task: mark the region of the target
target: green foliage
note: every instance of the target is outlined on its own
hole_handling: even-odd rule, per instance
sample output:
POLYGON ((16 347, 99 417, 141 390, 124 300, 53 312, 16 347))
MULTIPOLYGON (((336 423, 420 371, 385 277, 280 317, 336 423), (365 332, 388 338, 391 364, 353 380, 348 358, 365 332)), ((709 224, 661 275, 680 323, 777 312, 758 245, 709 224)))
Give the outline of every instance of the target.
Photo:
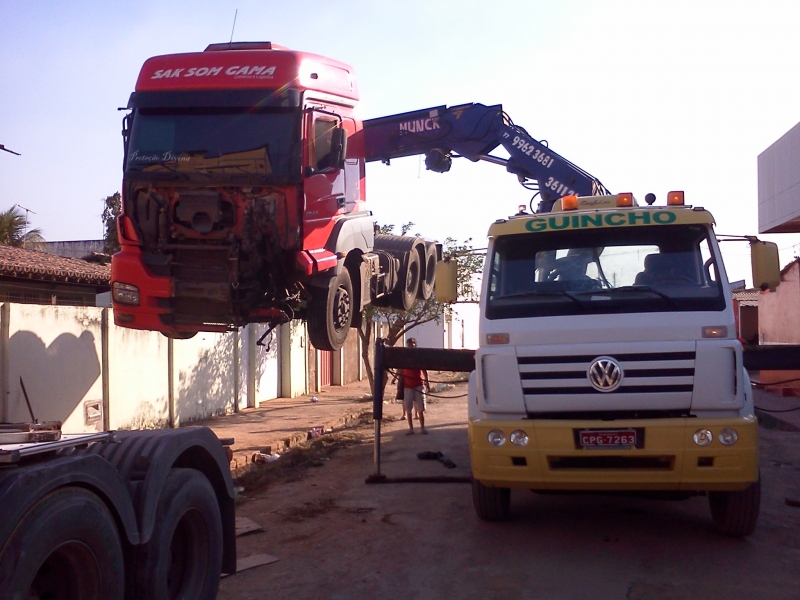
POLYGON ((0 213, 0 244, 33 249, 38 249, 45 241, 39 228, 28 229, 28 224, 26 216, 16 204, 6 211, 0 213))
POLYGON ((103 212, 101 217, 104 225, 104 242, 105 240, 104 252, 110 255, 115 253, 120 250, 116 220, 121 211, 121 196, 119 192, 105 198, 103 212))
MULTIPOLYGON (((375 224, 377 227, 377 233, 383 234, 390 235, 394 233, 395 225, 391 224, 387 225, 380 225, 376 223, 375 224)), ((409 221, 401 225, 401 231, 399 235, 404 236, 408 234, 408 233, 414 225, 414 223, 409 221)))

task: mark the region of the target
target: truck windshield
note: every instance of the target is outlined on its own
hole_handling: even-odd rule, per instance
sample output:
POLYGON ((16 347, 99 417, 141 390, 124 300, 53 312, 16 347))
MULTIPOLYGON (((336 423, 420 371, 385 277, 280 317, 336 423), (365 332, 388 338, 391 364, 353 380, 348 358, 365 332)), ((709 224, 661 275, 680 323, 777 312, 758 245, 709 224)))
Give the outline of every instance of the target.
POLYGON ((209 177, 216 176, 249 174, 267 176, 271 179, 280 179, 299 174, 299 119, 297 111, 288 110, 248 111, 237 108, 212 109, 208 108, 187 109, 141 108, 134 115, 126 160, 126 171, 131 172, 186 174, 201 173, 209 177))
POLYGON ((667 226, 635 227, 525 234, 501 237, 495 241, 491 258, 486 317, 492 319, 563 315, 677 311, 720 311, 726 306, 716 260, 708 240, 709 231, 703 225, 674 225, 667 226))

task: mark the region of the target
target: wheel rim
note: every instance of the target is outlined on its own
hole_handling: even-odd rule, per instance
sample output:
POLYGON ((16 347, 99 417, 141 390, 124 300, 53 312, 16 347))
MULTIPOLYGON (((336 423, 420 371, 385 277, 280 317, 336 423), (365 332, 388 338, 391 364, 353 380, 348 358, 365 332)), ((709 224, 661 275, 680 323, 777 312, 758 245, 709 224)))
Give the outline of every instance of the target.
POLYGON ((172 600, 184 597, 188 598, 196 596, 202 588, 207 571, 209 548, 209 538, 205 522, 200 511, 192 509, 186 512, 180 520, 177 525, 170 544, 170 562, 167 573, 167 582, 168 598, 172 600))
POLYGON ((61 545, 52 552, 42 564, 33 580, 28 595, 28 600, 102 600, 102 585, 100 569, 94 553, 83 543, 77 541, 73 541, 61 545))
POLYGON ((347 290, 343 287, 338 287, 334 302, 334 317, 333 321, 337 330, 341 330, 348 326, 350 317, 350 296, 347 290))
POLYGON ((409 294, 416 294, 417 287, 418 283, 419 269, 417 263, 413 263, 408 270, 408 274, 406 280, 406 292, 409 294))

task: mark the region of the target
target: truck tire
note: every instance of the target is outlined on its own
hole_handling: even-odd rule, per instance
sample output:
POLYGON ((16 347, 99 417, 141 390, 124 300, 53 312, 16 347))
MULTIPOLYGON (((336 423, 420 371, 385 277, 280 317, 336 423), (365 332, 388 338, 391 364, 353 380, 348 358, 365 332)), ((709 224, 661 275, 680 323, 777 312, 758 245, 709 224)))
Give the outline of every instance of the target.
POLYGON ((487 521, 503 521, 508 520, 510 513, 510 488, 488 487, 483 485, 479 480, 472 479, 472 488, 473 504, 478 517, 487 521))
POLYGON ((154 528, 150 540, 136 549, 133 570, 134 598, 138 600, 175 600, 179 599, 212 600, 216 597, 220 580, 223 548, 223 535, 219 505, 213 488, 205 476, 195 469, 173 468, 167 477, 161 492, 156 512, 154 528))
POLYGON ((392 306, 397 309, 410 310, 417 297, 420 284, 421 266, 419 253, 413 248, 404 256, 397 284, 397 288, 393 294, 393 299, 392 306))
POLYGON ((436 266, 437 262, 437 255, 436 246, 431 243, 418 246, 422 267, 422 276, 420 277, 419 296, 424 300, 429 299, 434 292, 436 266))
POLYGON ((186 340, 191 339, 197 335, 197 332, 179 332, 175 331, 169 332, 165 332, 161 331, 162 335, 168 339, 179 340, 186 340))
POLYGON ((125 577, 123 553, 118 530, 113 517, 104 503, 98 496, 83 488, 67 487, 55 490, 37 502, 19 522, 0 551, 0 587, 4 598, 15 600, 27 600, 31 598, 52 598, 58 600, 122 600, 124 593, 125 577))
POLYGON ((711 513, 717 531, 722 534, 737 537, 748 536, 754 532, 760 509, 761 483, 759 479, 744 490, 729 492, 708 492, 711 513))
POLYGON ((308 319, 309 337, 314 347, 320 350, 335 351, 342 347, 348 334, 353 318, 353 294, 351 278, 347 269, 343 268, 339 274, 331 279, 325 288, 312 288, 312 295, 308 310, 308 319))

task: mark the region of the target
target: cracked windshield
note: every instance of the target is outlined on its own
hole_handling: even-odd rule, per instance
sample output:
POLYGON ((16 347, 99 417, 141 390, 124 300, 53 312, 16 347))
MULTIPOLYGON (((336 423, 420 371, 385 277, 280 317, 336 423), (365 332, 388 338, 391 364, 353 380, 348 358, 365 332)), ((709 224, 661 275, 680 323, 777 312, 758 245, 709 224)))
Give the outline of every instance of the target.
POLYGON ((716 263, 708 241, 708 232, 704 226, 688 225, 672 227, 663 226, 573 231, 545 234, 530 234, 500 238, 496 242, 491 262, 490 282, 486 312, 487 318, 494 319, 575 314, 707 310, 714 311, 723 310, 725 305, 716 263))

